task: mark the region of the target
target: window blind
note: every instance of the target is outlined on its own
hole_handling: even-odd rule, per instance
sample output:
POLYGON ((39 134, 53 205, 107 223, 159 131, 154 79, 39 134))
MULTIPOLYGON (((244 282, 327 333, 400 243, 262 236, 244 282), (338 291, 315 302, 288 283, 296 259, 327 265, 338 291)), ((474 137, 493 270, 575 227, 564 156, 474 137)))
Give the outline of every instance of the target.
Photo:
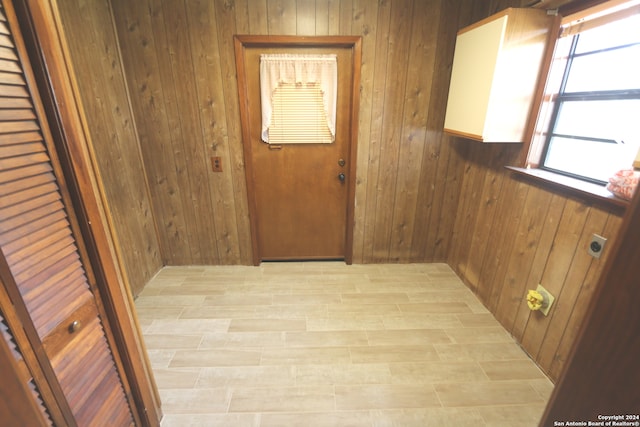
POLYGON ((300 84, 285 83, 280 85, 274 93, 272 101, 272 116, 271 125, 268 131, 270 144, 315 143, 331 143, 333 138, 327 123, 327 120, 323 105, 322 92, 318 83, 300 84))
POLYGON ((568 16, 562 19, 561 37, 572 36, 591 29, 638 14, 640 13, 640 0, 617 0, 605 3, 568 16))

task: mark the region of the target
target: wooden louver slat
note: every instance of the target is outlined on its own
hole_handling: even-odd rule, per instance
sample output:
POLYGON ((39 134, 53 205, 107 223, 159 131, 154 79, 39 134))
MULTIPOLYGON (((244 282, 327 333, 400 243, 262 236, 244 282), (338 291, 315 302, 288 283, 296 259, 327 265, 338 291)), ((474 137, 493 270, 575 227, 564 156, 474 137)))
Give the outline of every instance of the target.
MULTIPOLYGON (((23 133, 18 133, 0 134, 0 146, 23 143, 23 142, 38 141, 42 141, 42 135, 38 132, 27 132, 23 133)), ((24 106, 20 107, 13 107, 2 104, 2 101, 7 98, 0 98, 0 108, 25 108, 24 106)), ((28 100, 23 100, 23 102, 26 102, 26 108, 29 108, 30 104, 28 100)))
MULTIPOLYGON (((6 219, 6 225, 7 229, 12 230, 18 228, 49 214, 53 210, 58 210, 64 207, 63 206, 59 199, 50 200, 47 198, 39 198, 34 203, 34 200, 30 200, 22 206, 30 205, 34 207, 25 214, 11 217, 6 219)), ((0 241, 10 241, 9 239, 5 239, 0 233, 0 241)))
POLYGON ((24 82, 22 78, 19 74, 15 74, 6 72, 0 72, 0 84, 6 84, 15 85, 24 84, 24 82))
POLYGON ((12 46, 12 44, 11 40, 8 36, 4 35, 0 35, 0 46, 12 46))
POLYGON ((11 109, 9 110, 0 110, 0 121, 15 121, 30 120, 34 120, 35 118, 32 110, 26 109, 11 109))
POLYGON ((29 94, 25 87, 18 85, 0 85, 0 92, 6 97, 24 98, 28 98, 29 94))
MULTIPOLYGON (((6 244, 5 256, 11 264, 23 259, 30 253, 36 252, 46 245, 58 239, 65 237, 70 234, 67 226, 67 222, 64 218, 58 220, 43 228, 33 228, 31 233, 25 235, 6 244)), ((54 216, 60 216, 60 212, 55 212, 42 220, 47 221, 52 220, 54 216)), ((8 230, 2 234, 11 236, 16 230, 8 230)))
MULTIPOLYGON (((47 230, 42 230, 60 221, 60 225, 63 229, 66 222, 66 213, 62 210, 56 210, 44 215, 36 216, 34 212, 31 212, 31 221, 20 221, 21 218, 12 217, 8 219, 7 223, 15 224, 15 228, 7 228, 6 232, 0 233, 0 240, 6 247, 5 256, 9 257, 18 247, 22 247, 29 242, 36 243, 47 234, 47 230), (16 241, 21 238, 23 240, 16 241)), ((28 206, 32 200, 25 200, 20 203, 21 206, 28 206)), ((46 198, 43 200, 50 200, 46 198)))
MULTIPOLYGON (((4 159, 11 158, 17 156, 30 154, 37 153, 42 153, 44 148, 40 142, 36 141, 36 142, 16 144, 10 145, 0 146, 0 159, 4 159)), ((7 111, 3 109, 0 113, 0 121, 2 121, 2 111, 7 111)), ((29 111, 30 115, 34 113, 30 110, 17 110, 20 111, 29 111)))
MULTIPOLYGON (((27 179, 24 186, 31 184, 32 186, 28 187, 24 190, 19 192, 8 192, 4 194, 4 198, 0 203, 0 209, 3 209, 7 213, 12 211, 11 207, 16 205, 23 204, 34 198, 44 197, 50 194, 57 192, 57 185, 51 180, 42 185, 36 185, 35 181, 39 179, 36 175, 27 179)), ((14 160, 17 164, 30 161, 28 158, 24 158, 14 160)), ((32 165, 26 164, 27 168, 32 165)), ((11 189, 10 183, 7 187, 11 189)))
POLYGON ((18 59, 15 54, 15 50, 5 47, 0 47, 0 58, 5 59, 18 60, 18 59))
POLYGON ((38 269, 43 269, 50 266, 50 263, 56 262, 61 258, 67 255, 75 250, 75 244, 72 236, 67 236, 69 237, 60 239, 44 248, 36 254, 34 254, 14 264, 14 270, 17 280, 24 280, 23 274, 34 274, 31 272, 38 272, 38 269), (46 263, 42 263, 42 259, 47 259, 46 263))
POLYGON ((20 69, 18 65, 13 61, 6 60, 0 59, 0 71, 5 71, 9 72, 18 73, 20 72, 20 69))
MULTIPOLYGON (((6 220, 10 221, 18 227, 38 218, 33 212, 45 205, 54 204, 62 199, 57 192, 57 187, 54 176, 50 173, 40 174, 37 173, 24 179, 0 184, 0 191, 2 191, 6 198, 0 204, 0 210, 3 214, 6 220), (17 216, 23 216, 28 214, 27 218, 14 218, 17 216)), ((30 166, 23 169, 25 173, 42 171, 42 169, 30 166)))
POLYGON ((30 108, 31 105, 29 99, 17 98, 0 98, 0 108, 30 108))

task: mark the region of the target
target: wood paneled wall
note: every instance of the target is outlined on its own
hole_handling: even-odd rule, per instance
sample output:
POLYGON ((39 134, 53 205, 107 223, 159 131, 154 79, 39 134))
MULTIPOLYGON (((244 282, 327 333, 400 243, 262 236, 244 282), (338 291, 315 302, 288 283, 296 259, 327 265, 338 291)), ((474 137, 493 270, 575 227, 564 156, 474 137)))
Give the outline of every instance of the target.
POLYGON ((138 294, 149 280, 162 266, 162 260, 137 133, 128 95, 116 34, 108 0, 65 0, 57 2, 66 35, 91 137, 96 160, 101 178, 116 240, 119 244, 118 254, 127 280, 134 295, 138 294))
MULTIPOLYGON (((361 35, 363 48, 354 245, 354 263, 447 261, 499 320, 552 378, 557 378, 574 338, 604 261, 586 256, 586 243, 593 232, 613 240, 621 221, 621 213, 515 179, 502 166, 517 163, 522 146, 480 144, 442 134, 442 129, 456 30, 510 6, 526 6, 527 0, 458 1, 440 0, 171 0, 110 0, 111 11, 102 0, 63 2, 65 16, 83 91, 87 91, 86 109, 94 137, 109 198, 121 240, 148 228, 148 204, 153 205, 163 264, 251 264, 251 246, 232 38, 234 34, 361 35), (534 289, 539 282, 558 298, 548 318, 528 311, 524 298, 527 289, 534 289), (126 87, 122 79, 112 21, 116 28, 133 116, 128 116, 126 87), (208 159, 213 155, 222 157, 223 173, 212 173, 208 159), (145 170, 151 202, 141 193, 145 180, 141 171, 145 170), (131 134, 135 120, 139 138, 131 134)), ((156 265, 150 240, 143 232, 141 249, 124 249, 129 258, 156 265)))
POLYGON ((469 141, 456 140, 454 146, 464 145, 464 174, 449 258, 449 264, 546 373, 554 380, 558 378, 582 322, 607 255, 606 247, 600 260, 593 258, 586 252, 593 233, 609 238, 607 245, 611 245, 621 224, 622 212, 619 208, 609 208, 592 204, 571 196, 549 191, 515 178, 503 168, 503 164, 515 163, 521 147, 515 146, 476 144, 469 145, 469 141), (527 290, 536 288, 539 283, 556 297, 548 317, 529 310, 525 300, 527 290))
POLYGON ((252 262, 232 39, 233 34, 360 35, 363 39, 362 81, 358 149, 354 259, 355 263, 376 262, 446 261, 462 168, 441 132, 455 32, 470 17, 477 2, 407 0, 399 1, 264 0, 222 1, 173 0, 168 2, 111 0, 160 234, 165 264, 227 264, 252 262), (222 157, 223 174, 210 171, 210 156, 222 157))

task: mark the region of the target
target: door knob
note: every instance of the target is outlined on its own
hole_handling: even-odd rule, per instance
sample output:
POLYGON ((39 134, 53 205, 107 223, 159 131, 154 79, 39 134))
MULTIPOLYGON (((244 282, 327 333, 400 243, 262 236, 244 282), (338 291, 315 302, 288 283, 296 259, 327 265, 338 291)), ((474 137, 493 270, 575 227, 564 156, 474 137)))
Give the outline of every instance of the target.
POLYGON ((344 159, 339 159, 338 161, 338 165, 342 167, 345 166, 346 163, 344 159))
POLYGON ((69 332, 70 333, 74 333, 76 332, 81 328, 82 324, 80 321, 76 320, 71 323, 68 328, 69 332))
POLYGON ((346 175, 343 173, 339 173, 338 175, 338 179, 342 182, 344 182, 346 178, 346 175))

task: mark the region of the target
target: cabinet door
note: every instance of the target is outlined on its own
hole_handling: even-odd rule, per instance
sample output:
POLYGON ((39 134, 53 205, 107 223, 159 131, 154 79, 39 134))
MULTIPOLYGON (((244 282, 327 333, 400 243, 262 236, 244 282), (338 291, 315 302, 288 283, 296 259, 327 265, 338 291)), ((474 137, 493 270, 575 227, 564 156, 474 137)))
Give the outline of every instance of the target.
POLYGON ((532 129, 530 122, 535 107, 539 80, 548 46, 557 33, 559 20, 546 14, 545 10, 526 8, 509 8, 459 31, 456 42, 444 128, 445 132, 479 141, 504 143, 523 142, 530 140, 532 129))
POLYGON ((445 130, 475 139, 484 140, 486 119, 489 108, 494 77, 500 49, 507 23, 508 16, 504 16, 467 31, 461 32, 457 35, 452 71, 450 89, 446 111, 445 130))
POLYGON ((34 105, 36 95, 26 83, 23 64, 20 60, 15 39, 7 21, 7 13, 12 10, 7 0, 1 0, 0 5, 0 270, 3 282, 15 305, 24 305, 29 318, 25 328, 34 330, 33 345, 39 355, 40 362, 55 373, 56 389, 61 390, 58 404, 68 407, 67 422, 72 425, 109 425, 118 426, 133 425, 134 419, 99 314, 98 306, 82 262, 59 185, 62 178, 54 173, 55 154, 48 151, 43 135, 47 134, 41 126, 34 105))

